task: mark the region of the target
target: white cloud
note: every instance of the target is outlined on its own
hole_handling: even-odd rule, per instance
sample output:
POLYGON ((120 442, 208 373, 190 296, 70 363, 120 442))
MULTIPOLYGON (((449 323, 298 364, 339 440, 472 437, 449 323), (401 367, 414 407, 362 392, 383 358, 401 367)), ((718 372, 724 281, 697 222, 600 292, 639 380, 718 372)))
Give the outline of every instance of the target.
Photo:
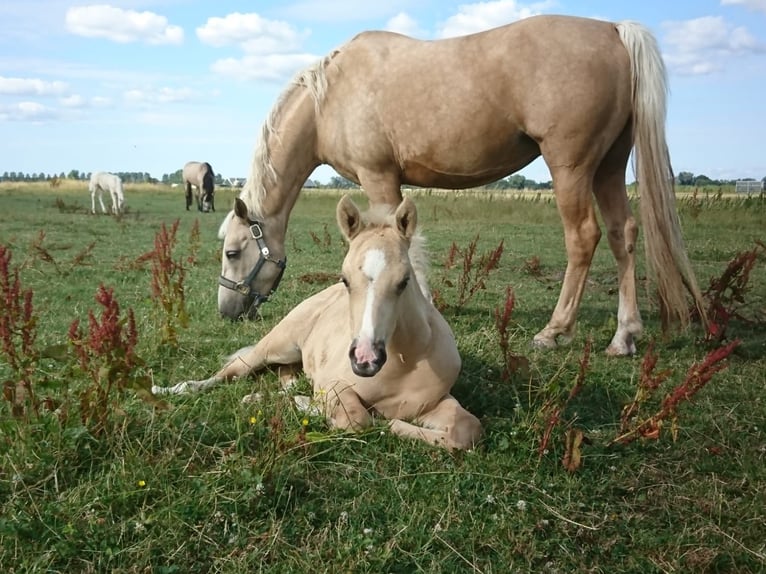
POLYGON ((261 54, 278 52, 285 53, 297 50, 306 34, 298 33, 292 26, 285 22, 265 19, 255 13, 233 13, 223 17, 213 17, 208 19, 204 26, 197 28, 196 32, 198 37, 203 43, 216 47, 237 45, 247 52, 261 54))
POLYGON ((418 25, 417 21, 408 14, 404 12, 400 12, 399 14, 389 19, 385 27, 387 31, 395 32, 409 36, 419 38, 425 38, 426 34, 418 25))
POLYGON ((16 78, 0 76, 0 94, 7 95, 15 95, 28 96, 32 95, 39 96, 57 96, 65 94, 68 90, 68 85, 60 81, 47 81, 39 79, 27 78, 16 78))
POLYGON ((386 17, 395 11, 404 9, 413 3, 412 0, 390 0, 373 2, 373 1, 360 2, 359 0, 300 0, 278 8, 280 14, 291 19, 296 19, 314 23, 319 22, 330 22, 335 24, 339 22, 373 20, 381 19, 386 17))
POLYGON ((437 34, 442 38, 460 36, 482 31, 498 26, 506 24, 536 15, 553 6, 553 1, 544 1, 525 5, 513 0, 496 0, 492 1, 459 5, 458 13, 446 20, 437 34))
POLYGON ((57 119, 58 113, 54 109, 35 102, 24 101, 8 106, 0 107, 0 121, 14 121, 37 122, 53 119, 57 119))
POLYGON ((86 100, 82 96, 75 94, 72 95, 59 100, 62 106, 69 108, 81 108, 86 106, 86 100))
POLYGON ((191 88, 177 88, 164 87, 157 89, 131 89, 124 93, 124 100, 130 104, 137 105, 152 106, 158 104, 175 103, 188 101, 192 98, 194 94, 191 88))
POLYGON ((664 42, 669 47, 664 57, 669 67, 678 73, 688 75, 704 75, 713 73, 722 69, 729 58, 735 55, 764 52, 766 48, 743 27, 736 27, 728 23, 721 17, 708 16, 686 21, 662 23, 666 32, 664 42))
POLYGON ((143 42, 150 44, 182 44, 184 35, 183 30, 180 26, 170 25, 165 17, 148 11, 141 12, 126 10, 108 5, 91 5, 87 6, 73 7, 68 9, 65 18, 67 30, 72 34, 94 38, 104 38, 120 43, 143 42))
POLYGON ((766 12, 766 0, 721 0, 721 5, 736 5, 743 6, 750 10, 757 11, 766 12))
POLYGON ((223 76, 231 77, 235 79, 278 82, 282 82, 287 78, 291 77, 300 70, 312 64, 318 59, 315 55, 302 53, 289 54, 246 55, 242 58, 229 58, 216 61, 212 66, 212 71, 223 76))
POLYGON ((303 52, 300 47, 308 32, 300 32, 286 22, 266 19, 255 13, 233 13, 223 17, 209 18, 205 24, 195 30, 201 42, 215 47, 236 46, 244 53, 242 57, 223 58, 213 63, 210 69, 216 74, 237 79, 282 82, 303 68, 317 60, 317 56, 303 52))

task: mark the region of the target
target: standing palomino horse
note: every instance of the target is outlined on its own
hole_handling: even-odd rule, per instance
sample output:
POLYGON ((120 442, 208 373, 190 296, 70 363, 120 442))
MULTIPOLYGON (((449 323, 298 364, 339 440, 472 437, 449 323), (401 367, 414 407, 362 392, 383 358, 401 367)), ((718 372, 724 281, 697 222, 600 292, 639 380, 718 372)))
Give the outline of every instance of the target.
POLYGON ((197 201, 198 211, 205 212, 215 211, 214 206, 214 182, 215 174, 210 164, 206 162, 202 162, 190 161, 185 164, 182 172, 183 182, 185 186, 186 198, 186 209, 188 211, 193 201, 192 190, 192 186, 196 186, 197 190, 197 201))
POLYGON ((116 215, 122 213, 125 203, 123 185, 119 176, 110 173, 102 172, 95 172, 91 174, 89 182, 89 190, 91 194, 92 204, 92 213, 96 214, 95 201, 96 194, 98 194, 98 199, 103 213, 107 213, 103 200, 103 192, 108 192, 112 201, 111 212, 116 215))
MULTIPOLYGON (((451 328, 430 301, 424 278, 425 257, 416 228, 417 214, 413 202, 406 197, 392 215, 378 207, 363 219, 354 203, 346 196, 338 203, 337 218, 341 231, 350 244, 342 268, 342 281, 303 301, 255 345, 237 352, 217 374, 207 380, 183 382, 169 388, 153 387, 154 393, 163 394, 203 390, 223 381, 257 372, 271 365, 285 366, 291 374, 301 367, 312 381, 314 398, 334 428, 359 430, 370 425, 374 413, 389 420, 392 432, 452 449, 471 449, 481 437, 481 425, 478 419, 462 407, 449 393, 460 372, 461 360, 451 328)), ((258 223, 250 220, 247 206, 237 198, 234 214, 228 221, 226 235, 248 241, 247 237, 259 234, 258 223)))
POLYGON ((665 135, 667 87, 666 72, 656 41, 647 29, 633 22, 616 23, 563 16, 539 16, 473 35, 436 41, 418 41, 395 33, 364 32, 296 77, 277 101, 261 132, 247 183, 241 195, 248 206, 250 217, 261 222, 262 236, 251 241, 225 240, 218 298, 219 311, 226 317, 254 316, 256 307, 272 293, 285 265, 285 236, 288 218, 304 181, 319 164, 326 164, 363 187, 372 204, 399 204, 402 184, 444 188, 462 188, 484 184, 508 175, 542 155, 551 172, 558 209, 563 223, 568 262, 558 302, 547 325, 534 338, 535 345, 548 348, 571 338, 592 257, 601 235, 593 204, 594 195, 606 226, 608 242, 617 263, 619 292, 616 331, 606 352, 617 356, 636 353, 635 340, 643 328, 636 297, 635 260, 637 226, 629 205, 625 182, 627 162, 634 146, 647 264, 655 275, 664 323, 675 319, 685 326, 689 320, 687 289, 704 318, 700 293, 684 247, 674 200, 673 177, 665 135))

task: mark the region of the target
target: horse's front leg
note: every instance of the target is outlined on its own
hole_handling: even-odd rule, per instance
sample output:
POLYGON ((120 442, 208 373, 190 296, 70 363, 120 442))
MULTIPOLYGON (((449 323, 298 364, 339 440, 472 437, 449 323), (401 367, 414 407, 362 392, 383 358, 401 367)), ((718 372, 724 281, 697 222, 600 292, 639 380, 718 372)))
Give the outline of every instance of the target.
POLYGON ((388 423, 392 433, 402 437, 420 440, 432 445, 440 446, 449 450, 469 450, 475 447, 482 435, 482 427, 479 419, 462 407, 454 397, 449 395, 438 403, 434 409, 418 417, 411 423, 395 418, 388 423))
POLYGON ((224 366, 214 375, 208 379, 187 381, 168 387, 153 386, 151 391, 155 394, 183 394, 191 392, 198 392, 206 390, 220 383, 245 376, 249 374, 256 368, 259 363, 258 355, 257 346, 248 347, 241 349, 232 355, 224 366))
POLYGON ((192 193, 191 184, 187 183, 186 186, 186 193, 185 197, 186 201, 186 208, 187 212, 189 210, 193 200, 192 195, 192 193))
POLYGON ((351 386, 340 387, 344 383, 338 382, 332 387, 324 391, 322 398, 325 402, 324 410, 329 416, 329 423, 331 427, 343 430, 359 431, 370 426, 372 422, 372 417, 351 386))
POLYGON ((549 321, 545 328, 534 336, 533 345, 539 348, 553 348, 557 346, 559 337, 564 344, 570 342, 574 335, 576 319, 593 255, 601 235, 591 198, 592 190, 588 173, 579 173, 567 167, 551 168, 553 178, 556 201, 564 229, 565 243, 568 261, 558 301, 549 321))

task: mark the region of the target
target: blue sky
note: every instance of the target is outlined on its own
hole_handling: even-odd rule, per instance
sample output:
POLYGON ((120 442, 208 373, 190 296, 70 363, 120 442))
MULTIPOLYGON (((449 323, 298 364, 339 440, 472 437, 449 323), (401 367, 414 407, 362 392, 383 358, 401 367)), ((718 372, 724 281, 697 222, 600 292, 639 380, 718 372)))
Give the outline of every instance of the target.
MULTIPOLYGON (((158 177, 177 170, 189 159, 208 161, 225 177, 247 177, 258 129, 292 75, 364 29, 389 29, 426 39, 460 35, 508 23, 537 13, 558 13, 613 20, 636 19, 651 29, 659 40, 670 74, 668 137, 674 169, 724 179, 766 176, 766 155, 763 142, 766 125, 766 0, 557 0, 534 2, 499 0, 470 3, 447 0, 389 0, 369 3, 358 0, 283 0, 279 2, 248 1, 114 0, 99 4, 51 0, 3 0, 0 13, 0 172, 139 171, 158 177)), ((541 182, 549 179, 547 168, 539 159, 519 173, 541 182)), ((336 173, 324 166, 312 176, 325 182, 336 173)))

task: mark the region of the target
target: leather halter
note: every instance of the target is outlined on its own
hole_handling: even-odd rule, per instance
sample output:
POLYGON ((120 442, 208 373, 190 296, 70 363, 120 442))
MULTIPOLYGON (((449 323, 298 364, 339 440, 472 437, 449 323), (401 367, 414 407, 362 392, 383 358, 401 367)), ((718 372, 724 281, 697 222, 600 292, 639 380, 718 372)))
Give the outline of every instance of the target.
POLYGON ((277 260, 270 256, 270 251, 265 242, 260 222, 250 221, 250 228, 251 238, 256 241, 259 251, 259 258, 255 265, 248 275, 243 280, 236 282, 221 275, 218 281, 219 285, 237 292, 247 298, 247 308, 256 307, 268 300, 271 295, 276 291, 278 287, 286 267, 287 258, 277 260), (279 268, 279 272, 269 291, 263 294, 252 289, 252 283, 261 269, 267 261, 275 264, 279 268))

